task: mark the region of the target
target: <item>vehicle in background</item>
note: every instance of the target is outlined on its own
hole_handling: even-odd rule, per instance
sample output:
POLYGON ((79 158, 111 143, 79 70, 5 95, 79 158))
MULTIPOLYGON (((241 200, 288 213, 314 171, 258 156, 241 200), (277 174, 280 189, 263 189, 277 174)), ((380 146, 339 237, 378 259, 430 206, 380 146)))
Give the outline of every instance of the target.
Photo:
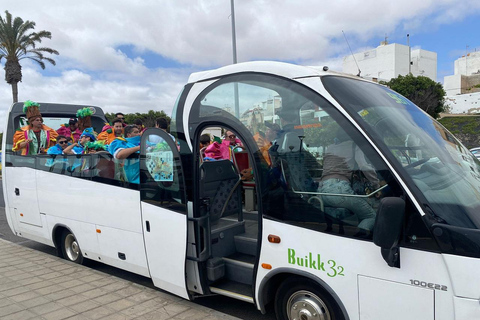
POLYGON ((476 147, 471 149, 470 150, 474 156, 478 159, 480 159, 480 147, 476 147))

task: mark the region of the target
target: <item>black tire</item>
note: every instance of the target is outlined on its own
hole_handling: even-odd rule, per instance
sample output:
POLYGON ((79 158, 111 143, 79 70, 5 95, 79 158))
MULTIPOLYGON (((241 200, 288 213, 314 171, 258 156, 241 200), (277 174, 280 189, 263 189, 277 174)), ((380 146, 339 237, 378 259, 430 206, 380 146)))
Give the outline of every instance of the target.
POLYGON ((61 245, 62 254, 65 259, 78 264, 83 264, 83 255, 80 248, 79 244, 76 238, 73 233, 68 230, 64 230, 62 234, 61 241, 60 245, 61 245))
POLYGON ((277 291, 275 299, 275 311, 277 320, 291 320, 295 319, 302 320, 312 319, 325 320, 345 320, 343 314, 337 304, 329 294, 312 280, 298 277, 291 277, 281 284, 277 291))

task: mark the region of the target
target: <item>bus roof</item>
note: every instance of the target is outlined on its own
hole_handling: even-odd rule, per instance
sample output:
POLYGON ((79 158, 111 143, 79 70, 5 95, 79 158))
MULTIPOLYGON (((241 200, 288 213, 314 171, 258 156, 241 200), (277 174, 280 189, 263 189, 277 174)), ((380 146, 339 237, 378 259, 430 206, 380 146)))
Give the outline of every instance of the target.
POLYGON ((252 62, 246 62, 225 66, 217 69, 193 73, 189 77, 188 83, 192 83, 202 81, 219 77, 224 75, 247 72, 269 73, 292 79, 293 78, 300 78, 312 76, 321 76, 329 74, 335 74, 337 73, 323 71, 323 67, 315 67, 303 66, 281 62, 269 61, 254 61, 252 62))

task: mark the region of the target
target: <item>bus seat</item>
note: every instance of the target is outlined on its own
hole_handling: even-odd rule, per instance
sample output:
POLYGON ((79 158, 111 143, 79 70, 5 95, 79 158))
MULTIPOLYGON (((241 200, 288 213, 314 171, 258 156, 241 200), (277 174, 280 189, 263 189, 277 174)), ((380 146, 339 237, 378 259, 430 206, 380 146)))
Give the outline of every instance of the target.
POLYGON ((241 215, 242 211, 241 192, 241 181, 240 176, 232 162, 228 160, 220 160, 216 161, 204 161, 200 167, 201 172, 200 187, 200 197, 210 199, 209 203, 210 207, 210 222, 213 223, 217 222, 223 215, 230 215, 237 214, 241 215))

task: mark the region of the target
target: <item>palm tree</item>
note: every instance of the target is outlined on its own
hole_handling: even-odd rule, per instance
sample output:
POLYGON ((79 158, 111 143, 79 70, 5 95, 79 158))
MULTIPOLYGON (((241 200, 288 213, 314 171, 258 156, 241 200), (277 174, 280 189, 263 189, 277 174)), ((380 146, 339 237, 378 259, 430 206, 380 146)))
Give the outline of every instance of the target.
POLYGON ((18 102, 18 89, 17 85, 22 79, 20 60, 27 58, 32 60, 38 63, 42 69, 45 69, 44 59, 54 65, 57 63, 52 59, 43 55, 47 53, 58 55, 58 51, 45 47, 36 48, 36 42, 41 43, 43 38, 51 39, 51 32, 43 30, 38 32, 31 32, 35 27, 35 22, 27 21, 23 21, 20 17, 16 17, 12 22, 12 16, 7 9, 5 20, 0 16, 0 61, 5 57, 5 81, 12 86, 13 102, 18 102))

